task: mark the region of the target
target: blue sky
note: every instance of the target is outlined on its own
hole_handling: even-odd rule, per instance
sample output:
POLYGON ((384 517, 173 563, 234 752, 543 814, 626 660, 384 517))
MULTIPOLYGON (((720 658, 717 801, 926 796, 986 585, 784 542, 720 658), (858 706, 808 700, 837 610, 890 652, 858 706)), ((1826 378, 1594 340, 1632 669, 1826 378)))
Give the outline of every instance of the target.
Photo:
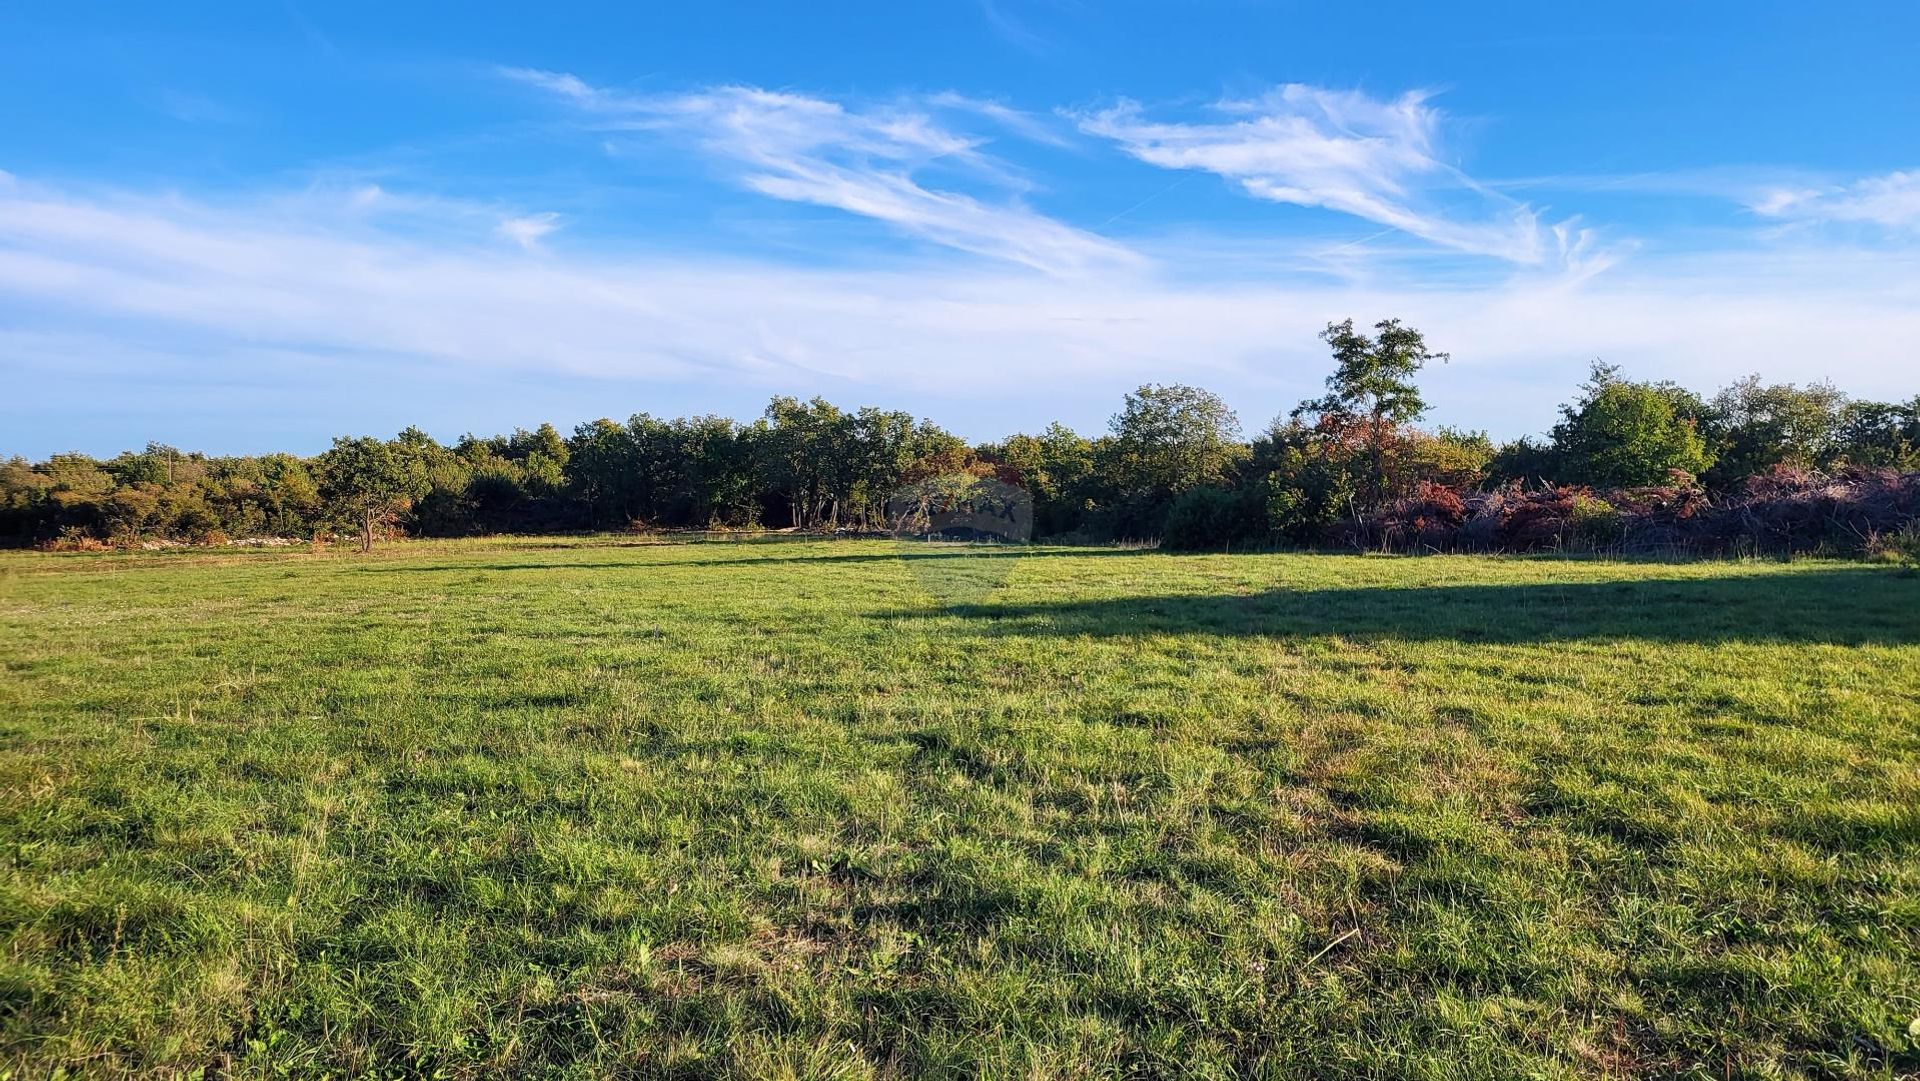
POLYGON ((1889 398, 1920 392, 1920 8, 1912 4, 1483 5, 1037 2, 578 6, 300 3, 10 5, 0 28, 0 453, 112 452, 153 439, 220 452, 322 449, 330 435, 420 425, 442 437, 635 413, 755 415, 773 393, 910 409, 977 439, 1064 421, 1094 433, 1137 383, 1187 381, 1221 392, 1253 431, 1318 388, 1328 364, 1315 332, 1331 319, 1405 317, 1454 358, 1426 376, 1433 420, 1511 436, 1542 429, 1594 357, 1709 390, 1747 372, 1889 398))

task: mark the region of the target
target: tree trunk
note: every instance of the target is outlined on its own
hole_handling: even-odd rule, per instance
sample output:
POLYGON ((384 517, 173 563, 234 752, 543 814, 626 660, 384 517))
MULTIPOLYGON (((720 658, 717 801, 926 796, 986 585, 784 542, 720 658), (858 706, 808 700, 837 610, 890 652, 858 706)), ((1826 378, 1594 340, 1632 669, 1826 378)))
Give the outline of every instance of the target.
POLYGON ((362 553, 370 552, 373 543, 374 513, 371 506, 363 509, 363 524, 360 549, 362 553))

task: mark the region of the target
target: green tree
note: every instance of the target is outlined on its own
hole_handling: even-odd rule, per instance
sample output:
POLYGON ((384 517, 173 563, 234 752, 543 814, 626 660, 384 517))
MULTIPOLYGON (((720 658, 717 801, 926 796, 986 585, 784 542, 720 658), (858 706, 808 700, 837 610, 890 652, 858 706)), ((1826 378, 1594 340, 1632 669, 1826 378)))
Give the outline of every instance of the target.
POLYGON ((974 465, 972 449, 965 440, 926 420, 921 420, 908 435, 906 449, 907 465, 904 478, 909 480, 967 472, 974 465))
POLYGON ((697 528, 754 525, 759 518, 750 429, 744 429, 730 418, 708 415, 678 422, 680 442, 685 458, 686 524, 697 528))
POLYGON ((888 498, 911 469, 919 432, 911 413, 864 407, 851 416, 848 449, 852 456, 848 507, 850 518, 863 529, 886 528, 888 498))
POLYGON ((1717 454, 1710 481, 1721 487, 1782 464, 1811 468, 1825 468, 1832 465, 1839 451, 1841 430, 1848 397, 1829 383, 1818 383, 1802 388, 1789 383, 1767 385, 1755 373, 1722 389, 1710 404, 1709 428, 1717 454))
POLYGON ((422 478, 410 468, 407 458, 392 445, 371 437, 336 437, 332 448, 319 457, 320 493, 330 507, 359 526, 362 552, 371 551, 376 526, 389 521, 406 509, 423 490, 422 478))
POLYGON ((1330 433, 1317 426, 1310 428, 1296 420, 1276 420, 1253 446, 1252 470, 1258 479, 1250 496, 1258 508, 1255 517, 1263 523, 1264 540, 1310 545, 1320 542, 1336 522, 1354 510, 1360 471, 1364 469, 1367 456, 1363 447, 1356 450, 1347 433, 1330 433))
POLYGON ((1836 441, 1836 456, 1849 464, 1874 467, 1890 467, 1909 470, 1920 469, 1920 395, 1903 404, 1864 401, 1850 401, 1844 409, 1836 441))
POLYGON ((1605 487, 1627 487, 1669 483, 1675 471, 1696 477, 1713 464, 1715 456, 1699 428, 1708 409, 1698 396, 1674 384, 1633 382, 1620 378, 1618 367, 1596 361, 1577 401, 1562 407, 1563 420, 1553 428, 1554 451, 1562 471, 1561 481, 1605 487))
POLYGON ((1562 471, 1559 453, 1550 441, 1530 436, 1522 436, 1501 446, 1491 459, 1487 469, 1487 479, 1496 483, 1515 481, 1526 483, 1539 483, 1549 481, 1559 476, 1562 471))
POLYGON ((53 486, 52 480, 23 457, 15 456, 0 463, 0 534, 19 540, 26 540, 47 523, 49 499, 48 494, 53 486))
POLYGON ((1081 527, 1095 504, 1095 467, 1093 443, 1056 421, 1038 436, 1017 433, 1000 444, 983 448, 983 457, 1012 469, 1018 480, 1034 497, 1035 533, 1043 537, 1071 532, 1081 527))
POLYGON ((161 486, 152 482, 117 487, 102 503, 102 516, 105 524, 113 534, 130 539, 139 537, 146 532, 160 513, 160 500, 161 486))
POLYGON ((772 399, 765 412, 766 432, 756 441, 761 452, 760 471, 767 488, 783 496, 788 505, 791 525, 804 529, 832 526, 851 475, 843 452, 851 441, 851 418, 819 396, 807 402, 784 396, 772 399))
POLYGON ((1126 396, 1122 411, 1110 420, 1111 440, 1104 449, 1110 482, 1123 494, 1135 497, 1168 498, 1199 486, 1221 484, 1246 450, 1239 442, 1240 426, 1237 416, 1218 396, 1201 388, 1179 385, 1144 385, 1126 396))
POLYGON ((1314 417, 1319 427, 1344 431, 1359 430, 1370 462, 1362 493, 1373 501, 1384 496, 1388 482, 1386 455, 1395 427, 1418 420, 1429 409, 1412 377, 1430 361, 1448 359, 1448 354, 1430 351, 1421 332, 1389 318, 1375 324, 1372 338, 1356 330, 1351 319, 1329 324, 1320 337, 1330 345, 1337 369, 1326 379, 1327 395, 1304 402, 1291 413, 1295 419, 1314 417))
POLYGON ((568 486, 575 498, 585 504, 588 523, 596 527, 624 523, 634 515, 632 488, 636 469, 634 444, 630 431, 616 421, 606 418, 578 425, 568 444, 569 457, 567 470, 568 486))

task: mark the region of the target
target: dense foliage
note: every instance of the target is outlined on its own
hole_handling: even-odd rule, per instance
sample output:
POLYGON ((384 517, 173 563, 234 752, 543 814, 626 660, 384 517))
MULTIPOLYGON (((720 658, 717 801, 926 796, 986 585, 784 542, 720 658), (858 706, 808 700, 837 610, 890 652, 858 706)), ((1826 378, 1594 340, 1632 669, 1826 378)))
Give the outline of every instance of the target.
POLYGON ((1089 439, 1061 425, 977 446, 908 413, 778 397, 750 425, 715 416, 590 421, 564 436, 552 426, 443 445, 415 427, 390 440, 343 438, 321 456, 207 457, 156 444, 103 461, 79 454, 0 462, 0 541, 78 546, 354 534, 364 547, 385 530, 437 536, 637 528, 869 532, 884 528, 887 495, 903 485, 955 473, 999 477, 1033 492, 1036 535, 1063 539, 1160 538, 1174 548, 1315 545, 1498 549, 1664 543, 1717 550, 1746 546, 1865 551, 1902 526, 1909 472, 1920 470, 1920 396, 1901 404, 1854 400, 1830 385, 1769 385, 1749 376, 1706 398, 1669 382, 1636 382, 1601 362, 1548 435, 1495 446, 1484 434, 1416 427, 1428 409, 1414 378, 1436 354, 1417 330, 1386 319, 1364 334, 1347 320, 1326 328, 1335 367, 1325 396, 1302 403, 1249 442, 1226 403, 1199 387, 1147 385, 1128 395, 1104 435, 1089 439), (1820 527, 1769 528, 1760 522, 1792 519, 1813 489, 1828 492, 1820 527))

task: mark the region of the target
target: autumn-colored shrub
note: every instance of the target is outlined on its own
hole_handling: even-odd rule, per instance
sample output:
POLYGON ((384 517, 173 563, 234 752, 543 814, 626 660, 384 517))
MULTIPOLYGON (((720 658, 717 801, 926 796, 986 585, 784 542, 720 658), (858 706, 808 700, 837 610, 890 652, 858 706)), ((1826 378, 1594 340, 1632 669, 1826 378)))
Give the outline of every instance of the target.
POLYGON ((1531 491, 1514 490, 1496 527, 1496 535, 1502 548, 1512 551, 1554 550, 1570 547, 1591 546, 1617 539, 1620 519, 1616 509, 1584 486, 1547 486, 1531 491))
POLYGON ((1778 465, 1768 472, 1751 477, 1741 492, 1718 509, 1702 538, 1704 545, 1718 549, 1741 547, 1774 554, 1816 552, 1843 555, 1863 555, 1875 538, 1896 533, 1920 516, 1920 473, 1903 474, 1891 469, 1847 469, 1831 474, 1778 465))
POLYGON ((1604 550, 1720 555, 1739 552, 1776 554, 1813 553, 1854 556, 1892 550, 1890 540, 1920 518, 1920 473, 1903 474, 1890 469, 1855 469, 1829 474, 1782 466, 1755 478, 1736 496, 1713 499, 1688 475, 1676 472, 1667 484, 1598 492, 1579 486, 1528 487, 1518 481, 1487 491, 1461 493, 1433 483, 1419 485, 1412 495, 1385 503, 1345 524, 1334 539, 1348 546, 1401 551, 1451 550, 1523 552, 1604 550))
POLYGON ((1608 493, 1608 500, 1625 516, 1637 523, 1654 523, 1668 525, 1690 520, 1710 507, 1706 492, 1695 483, 1620 489, 1608 493))
POLYGON ((41 544, 41 550, 53 552, 97 552, 110 550, 113 546, 100 540, 83 527, 69 526, 62 529, 58 536, 41 544))
POLYGON ((1349 529, 1347 539, 1353 546, 1393 550, 1442 551, 1461 548, 1460 528, 1468 518, 1467 507, 1460 493, 1443 485, 1421 480, 1410 495, 1392 501, 1375 513, 1363 517, 1349 529))

